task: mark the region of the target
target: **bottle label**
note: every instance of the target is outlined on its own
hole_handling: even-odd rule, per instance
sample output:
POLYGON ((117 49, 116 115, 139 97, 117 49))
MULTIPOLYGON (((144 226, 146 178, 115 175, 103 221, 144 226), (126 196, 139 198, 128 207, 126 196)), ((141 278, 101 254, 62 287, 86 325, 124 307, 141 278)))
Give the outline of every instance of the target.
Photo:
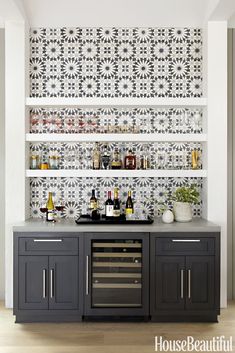
POLYGON ((90 200, 90 209, 97 209, 97 202, 92 200, 91 202, 90 200))
POLYGON ((116 210, 113 210, 113 217, 120 217, 120 209, 116 210))
POLYGON ((113 205, 106 205, 106 216, 109 217, 113 217, 113 205))
POLYGON ((47 220, 49 221, 53 221, 54 219, 54 215, 53 211, 49 211, 48 209, 47 216, 47 220))
POLYGON ((133 208, 126 208, 126 214, 133 214, 133 208))

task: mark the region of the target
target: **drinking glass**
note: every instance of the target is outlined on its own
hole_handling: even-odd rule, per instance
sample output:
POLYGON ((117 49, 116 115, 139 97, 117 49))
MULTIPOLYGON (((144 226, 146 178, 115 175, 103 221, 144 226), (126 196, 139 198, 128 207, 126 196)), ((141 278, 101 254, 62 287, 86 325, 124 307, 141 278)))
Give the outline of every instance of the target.
POLYGON ((161 150, 163 151, 157 151, 156 156, 156 168, 159 169, 164 169, 166 168, 167 160, 167 154, 165 150, 161 150))

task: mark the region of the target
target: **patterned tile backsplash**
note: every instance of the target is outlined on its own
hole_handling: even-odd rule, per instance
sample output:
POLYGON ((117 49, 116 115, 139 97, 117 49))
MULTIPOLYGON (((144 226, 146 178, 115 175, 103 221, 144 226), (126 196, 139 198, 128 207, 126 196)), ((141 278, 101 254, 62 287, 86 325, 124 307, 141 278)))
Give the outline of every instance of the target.
MULTIPOLYGON (((35 97, 172 97, 177 98, 202 96, 202 30, 197 28, 79 28, 32 28, 30 34, 31 53, 30 58, 30 96, 35 97)), ((202 133, 203 113, 201 109, 186 108, 142 109, 136 108, 130 109, 124 108, 114 109, 71 109, 67 108, 59 109, 40 108, 31 111, 31 119, 30 132, 37 133, 137 132, 144 133, 202 133)), ((165 204, 171 207, 171 194, 178 186, 196 184, 201 194, 203 186, 203 178, 129 178, 31 178, 31 217, 42 217, 40 206, 45 203, 49 189, 54 192, 56 203, 65 203, 64 217, 75 218, 82 212, 86 212, 92 188, 96 188, 101 205, 106 198, 106 191, 118 186, 123 203, 130 188, 133 192, 133 198, 138 204, 141 200, 147 213, 158 215, 160 205, 165 204)), ((58 143, 50 144, 36 143, 30 145, 31 154, 35 152, 45 154, 45 151, 56 151, 61 157, 60 168, 87 168, 83 160, 89 161, 93 143, 58 143), (68 154, 73 155, 75 160, 67 159, 68 154)), ((151 168, 159 168, 157 157, 160 152, 166 156, 166 168, 176 168, 174 156, 177 155, 184 160, 184 168, 190 168, 190 151, 197 148, 202 154, 202 143, 172 143, 151 143, 147 144, 151 158, 151 168)), ((130 144, 112 143, 108 145, 111 150, 118 144, 123 154, 130 144)), ((193 207, 194 217, 201 217, 202 203, 193 207)), ((132 142, 131 146, 137 154, 141 153, 143 145, 132 142)), ((182 167, 178 162, 178 168, 182 167)))
MULTIPOLYGON (((32 217, 44 217, 40 211, 40 207, 45 205, 48 195, 48 191, 52 191, 55 196, 55 204, 64 204, 65 208, 63 216, 67 218, 75 218, 82 213, 86 213, 89 200, 91 196, 91 190, 95 188, 101 207, 107 198, 107 191, 112 189, 112 197, 114 187, 118 187, 120 191, 120 198, 122 202, 122 208, 124 208, 127 197, 128 190, 132 190, 134 201, 138 203, 142 202, 145 212, 151 215, 160 215, 160 208, 164 205, 172 206, 171 198, 172 194, 177 187, 184 185, 196 185, 201 194, 203 186, 203 178, 34 178, 30 179, 31 193, 31 213, 32 217)), ((193 213, 194 217, 200 217, 202 210, 202 202, 198 205, 193 205, 193 213)))
POLYGON ((36 97, 198 97, 202 96, 202 30, 197 28, 32 28, 30 37, 31 49, 30 67, 31 89, 31 96, 36 97))

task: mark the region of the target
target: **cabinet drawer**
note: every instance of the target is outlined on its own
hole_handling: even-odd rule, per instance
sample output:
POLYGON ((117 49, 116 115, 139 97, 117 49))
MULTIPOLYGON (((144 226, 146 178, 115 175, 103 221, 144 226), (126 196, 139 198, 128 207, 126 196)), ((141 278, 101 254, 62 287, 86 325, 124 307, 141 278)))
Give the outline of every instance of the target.
POLYGON ((79 248, 78 238, 70 237, 65 237, 55 236, 50 237, 37 236, 28 238, 25 237, 19 238, 19 255, 44 255, 55 254, 60 255, 64 254, 77 255, 78 253, 78 246, 79 248))
POLYGON ((180 237, 155 238, 155 247, 156 255, 214 255, 215 251, 215 242, 214 238, 200 238, 194 237, 196 238, 188 237, 190 238, 184 237, 180 237))

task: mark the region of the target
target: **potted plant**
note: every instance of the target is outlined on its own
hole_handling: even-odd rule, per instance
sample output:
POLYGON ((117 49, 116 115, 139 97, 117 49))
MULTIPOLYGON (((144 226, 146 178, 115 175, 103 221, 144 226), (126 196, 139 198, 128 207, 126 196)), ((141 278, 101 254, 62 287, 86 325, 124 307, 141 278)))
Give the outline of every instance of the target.
POLYGON ((175 218, 176 221, 181 222, 188 222, 192 220, 192 206, 190 205, 194 204, 199 203, 199 193, 194 184, 190 186, 186 186, 180 187, 174 192, 173 197, 174 204, 173 205, 173 210, 175 218))

